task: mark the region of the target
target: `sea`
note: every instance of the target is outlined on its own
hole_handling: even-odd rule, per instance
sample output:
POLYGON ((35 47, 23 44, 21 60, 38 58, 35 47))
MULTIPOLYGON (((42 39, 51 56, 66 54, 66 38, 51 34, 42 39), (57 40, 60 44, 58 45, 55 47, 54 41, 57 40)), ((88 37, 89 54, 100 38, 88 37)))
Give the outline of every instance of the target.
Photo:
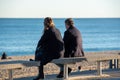
MULTIPOLYGON (((0 57, 4 51, 8 56, 19 56, 30 55, 34 55, 36 48, 37 44, 43 33, 43 25, 44 19, 42 18, 0 18, 0 57)), ((73 18, 75 26, 76 27, 80 30, 82 36, 83 44, 83 48, 85 52, 90 52, 105 51, 116 50, 120 50, 120 18, 73 18)), ((66 29, 64 24, 65 18, 53 18, 55 25, 60 31, 63 38, 64 34, 64 33, 66 29)), ((52 45, 51 46, 52 48, 52 45)))

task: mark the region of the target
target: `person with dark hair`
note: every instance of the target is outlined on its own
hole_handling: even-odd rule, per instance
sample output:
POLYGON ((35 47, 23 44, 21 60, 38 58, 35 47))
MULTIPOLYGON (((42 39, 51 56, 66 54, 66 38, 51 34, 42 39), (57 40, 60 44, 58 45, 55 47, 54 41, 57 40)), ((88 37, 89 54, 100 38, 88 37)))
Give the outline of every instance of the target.
POLYGON ((63 56, 64 50, 64 45, 60 31, 56 28, 55 27, 54 23, 53 22, 52 18, 48 17, 47 16, 44 20, 44 31, 42 36, 38 43, 35 53, 35 61, 40 61, 39 72, 38 76, 33 80, 37 80, 44 79, 44 75, 43 68, 45 64, 46 66, 46 64, 54 59, 57 59, 63 56))
MULTIPOLYGON (((80 57, 84 56, 84 52, 82 46, 82 39, 80 31, 74 26, 74 22, 73 22, 72 18, 69 18, 65 20, 66 31, 65 31, 63 40, 64 42, 65 51, 64 56, 65 58, 72 57, 80 57)), ((57 76, 57 78, 62 78, 63 76, 63 66, 60 66, 60 72, 57 76)), ((68 74, 73 70, 70 68, 68 68, 68 74)), ((80 65, 78 68, 81 69, 80 65)))

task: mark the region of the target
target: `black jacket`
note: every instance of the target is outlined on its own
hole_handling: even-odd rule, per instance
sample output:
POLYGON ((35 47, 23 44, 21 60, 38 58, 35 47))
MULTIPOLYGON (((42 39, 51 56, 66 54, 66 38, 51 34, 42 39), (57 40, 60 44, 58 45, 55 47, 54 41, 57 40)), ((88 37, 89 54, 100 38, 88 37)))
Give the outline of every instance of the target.
POLYGON ((44 32, 41 38, 38 43, 37 48, 41 48, 43 51, 42 58, 45 63, 49 62, 53 59, 56 59, 61 57, 62 55, 63 57, 64 48, 64 44, 62 38, 62 37, 59 30, 55 28, 50 28, 44 32))
POLYGON ((82 46, 82 38, 80 32, 77 28, 73 27, 68 27, 70 28, 65 31, 63 41, 64 39, 65 50, 64 57, 79 57, 84 56, 84 54, 82 46))

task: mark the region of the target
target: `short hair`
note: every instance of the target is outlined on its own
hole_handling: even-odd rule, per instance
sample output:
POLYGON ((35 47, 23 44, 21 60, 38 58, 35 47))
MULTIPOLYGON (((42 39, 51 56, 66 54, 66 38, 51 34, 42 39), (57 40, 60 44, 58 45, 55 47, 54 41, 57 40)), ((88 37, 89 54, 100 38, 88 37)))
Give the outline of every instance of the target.
POLYGON ((73 18, 69 18, 65 20, 65 23, 70 26, 73 26, 74 24, 74 23, 72 19, 73 18))

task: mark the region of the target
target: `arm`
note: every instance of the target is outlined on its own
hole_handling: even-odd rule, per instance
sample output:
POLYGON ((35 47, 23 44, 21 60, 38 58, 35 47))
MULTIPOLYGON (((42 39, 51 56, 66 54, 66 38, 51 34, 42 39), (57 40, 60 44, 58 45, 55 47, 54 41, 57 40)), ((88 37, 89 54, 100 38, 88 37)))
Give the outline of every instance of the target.
POLYGON ((63 40, 65 44, 68 44, 70 39, 70 33, 67 31, 65 31, 64 35, 63 40))
POLYGON ((71 55, 70 46, 71 45, 70 42, 71 44, 70 33, 68 31, 65 31, 63 39, 64 43, 65 50, 64 55, 64 57, 69 57, 70 53, 71 55))
POLYGON ((46 41, 46 39, 47 41, 49 37, 49 33, 48 30, 46 30, 39 41, 38 42, 35 53, 37 52, 37 49, 38 51, 42 44, 43 45, 46 41))

